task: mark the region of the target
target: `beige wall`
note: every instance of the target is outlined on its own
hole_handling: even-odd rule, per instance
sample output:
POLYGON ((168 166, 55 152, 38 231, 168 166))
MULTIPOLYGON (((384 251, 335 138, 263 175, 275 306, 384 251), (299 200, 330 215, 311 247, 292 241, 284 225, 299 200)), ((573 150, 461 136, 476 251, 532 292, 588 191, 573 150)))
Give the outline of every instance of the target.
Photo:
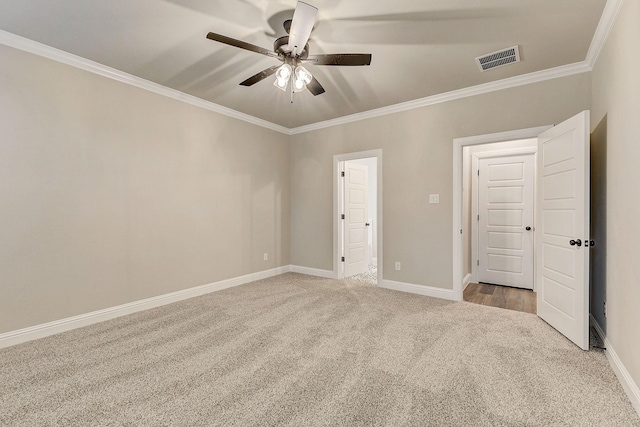
POLYGON ((30 54, 0 45, 0 242, 0 333, 276 267, 289 264, 289 137, 30 54), (263 262, 263 252, 269 252, 269 261, 263 262))
POLYGON ((640 61, 637 53, 640 42, 640 0, 626 0, 605 46, 598 59, 592 74, 593 103, 591 120, 592 130, 600 131, 602 124, 606 130, 606 137, 599 137, 600 142, 604 139, 606 146, 606 294, 607 307, 606 334, 616 352, 636 384, 640 384, 640 312, 640 288, 636 267, 640 258, 640 247, 637 240, 640 235, 640 192, 637 187, 640 180, 640 61))
POLYGON ((389 280, 452 289, 452 159, 454 138, 520 129, 556 123, 590 107, 590 77, 587 73, 467 98, 395 114, 292 136, 291 157, 292 179, 291 251, 293 265, 333 270, 332 249, 332 163, 333 155, 381 148, 383 152, 384 278, 389 280), (428 194, 440 194, 440 204, 428 204, 428 194), (394 271, 394 261, 402 262, 402 271, 394 271))

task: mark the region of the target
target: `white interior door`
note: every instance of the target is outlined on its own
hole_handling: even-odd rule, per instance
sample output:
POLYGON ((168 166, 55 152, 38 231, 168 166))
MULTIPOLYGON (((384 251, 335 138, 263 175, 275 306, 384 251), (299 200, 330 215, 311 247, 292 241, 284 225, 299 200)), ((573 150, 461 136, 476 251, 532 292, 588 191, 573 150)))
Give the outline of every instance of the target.
POLYGON ((344 272, 346 277, 364 272, 368 269, 367 262, 368 232, 366 223, 368 216, 367 206, 368 170, 368 166, 346 161, 345 166, 344 193, 345 212, 344 229, 344 272))
POLYGON ((535 163, 533 154, 485 158, 478 159, 478 246, 478 256, 477 263, 478 281, 527 289, 533 289, 534 258, 534 173, 535 163))
POLYGON ((585 111, 542 133, 538 142, 538 225, 536 230, 539 249, 537 260, 537 312, 540 317, 584 350, 589 350, 588 324, 589 302, 589 161, 589 111, 585 111))

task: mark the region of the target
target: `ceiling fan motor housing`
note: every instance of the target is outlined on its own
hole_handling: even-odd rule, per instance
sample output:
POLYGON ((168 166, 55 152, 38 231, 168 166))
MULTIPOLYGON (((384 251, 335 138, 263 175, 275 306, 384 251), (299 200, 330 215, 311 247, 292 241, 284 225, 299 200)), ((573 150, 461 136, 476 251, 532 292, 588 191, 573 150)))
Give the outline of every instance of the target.
MULTIPOLYGON (((283 36, 278 38, 274 42, 274 51, 278 56, 284 60, 291 57, 291 53, 288 49, 289 36, 283 36)), ((309 52, 309 44, 307 43, 297 59, 307 59, 309 52)))

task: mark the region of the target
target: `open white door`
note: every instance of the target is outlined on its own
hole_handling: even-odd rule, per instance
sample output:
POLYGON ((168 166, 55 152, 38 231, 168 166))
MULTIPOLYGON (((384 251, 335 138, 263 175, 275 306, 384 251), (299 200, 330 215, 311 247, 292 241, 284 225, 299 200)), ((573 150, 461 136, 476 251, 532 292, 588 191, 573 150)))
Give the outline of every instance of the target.
POLYGON ((344 275, 347 277, 364 272, 368 269, 367 262, 368 233, 366 221, 368 217, 367 206, 368 170, 368 166, 346 161, 345 166, 344 193, 345 210, 344 233, 344 275))
POLYGON ((537 312, 540 317, 585 351, 589 349, 588 317, 589 311, 589 160, 589 111, 584 111, 539 135, 538 146, 538 224, 536 230, 539 247, 537 259, 537 312))

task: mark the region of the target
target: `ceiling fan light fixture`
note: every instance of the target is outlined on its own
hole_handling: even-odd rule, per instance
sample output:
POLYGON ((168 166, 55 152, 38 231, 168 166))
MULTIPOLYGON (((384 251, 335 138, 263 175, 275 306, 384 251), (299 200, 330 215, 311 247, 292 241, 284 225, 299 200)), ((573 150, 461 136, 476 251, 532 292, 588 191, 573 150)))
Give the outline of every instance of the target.
POLYGON ((302 66, 298 66, 295 70, 295 76, 296 80, 300 80, 304 82, 305 85, 311 82, 312 78, 313 77, 311 73, 303 67, 302 66))
MULTIPOLYGON (((240 86, 251 86, 275 74, 276 78, 272 85, 286 92, 291 81, 291 97, 293 101, 293 93, 309 89, 310 93, 315 96, 322 94, 326 91, 319 82, 303 67, 297 65, 302 62, 309 63, 316 65, 343 66, 354 66, 371 65, 371 54, 352 53, 309 55, 309 38, 315 24, 318 12, 317 8, 304 2, 298 0, 293 14, 293 18, 285 21, 283 25, 287 34, 276 39, 271 50, 223 35, 210 32, 206 35, 208 39, 231 46, 267 56, 281 61, 283 65, 274 65, 261 71, 241 82, 240 86)), ((271 18, 268 23, 273 24, 271 18)))
POLYGON ((306 85, 310 83, 313 77, 310 72, 301 66, 297 66, 294 72, 293 87, 293 92, 300 92, 306 89, 306 85))
POLYGON ((288 84, 288 78, 287 80, 281 79, 276 78, 274 82, 274 86, 275 86, 279 89, 286 91, 288 84))
POLYGON ((292 69, 291 65, 285 63, 277 69, 276 73, 276 77, 279 81, 280 80, 288 81, 292 73, 292 69))
POLYGON ((293 82, 293 92, 295 93, 304 91, 306 89, 306 85, 303 80, 297 79, 296 77, 293 82))
POLYGON ((274 86, 284 91, 286 91, 288 84, 292 74, 292 67, 288 64, 285 63, 277 69, 275 74, 276 78, 274 82, 274 86))

